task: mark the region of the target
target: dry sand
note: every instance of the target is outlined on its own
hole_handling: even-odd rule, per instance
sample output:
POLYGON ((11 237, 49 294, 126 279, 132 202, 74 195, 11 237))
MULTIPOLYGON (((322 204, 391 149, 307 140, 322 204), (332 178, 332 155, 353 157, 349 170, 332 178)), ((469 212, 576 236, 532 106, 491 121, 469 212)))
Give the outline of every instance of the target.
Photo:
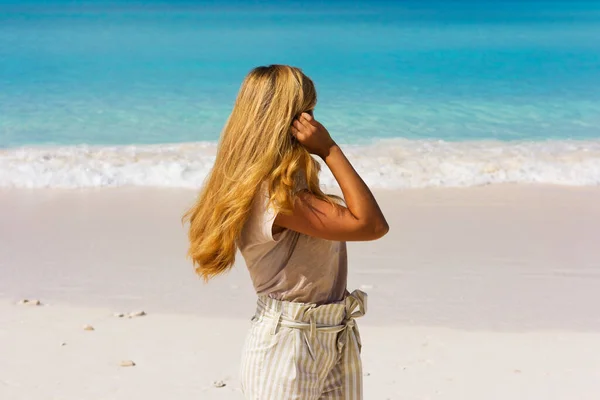
MULTIPOLYGON (((349 288, 362 288, 369 293, 369 314, 359 321, 364 343, 365 399, 600 399, 600 188, 581 188, 518 186, 493 186, 464 189, 436 189, 401 191, 381 191, 377 193, 392 230, 381 241, 349 244, 350 267, 349 288)), ((178 219, 195 194, 184 190, 124 188, 89 190, 0 190, 0 399, 241 399, 237 370, 241 347, 254 305, 254 296, 241 256, 232 272, 206 285, 193 275, 190 263, 185 258, 185 232, 178 219), (113 314, 143 310, 149 315, 120 319, 113 314), (16 304, 23 298, 42 300, 40 306, 16 304), (136 366, 120 367, 125 360, 132 360, 136 366), (213 381, 224 381, 225 387, 215 388, 213 381), (88 323, 94 330, 82 329, 88 323)))

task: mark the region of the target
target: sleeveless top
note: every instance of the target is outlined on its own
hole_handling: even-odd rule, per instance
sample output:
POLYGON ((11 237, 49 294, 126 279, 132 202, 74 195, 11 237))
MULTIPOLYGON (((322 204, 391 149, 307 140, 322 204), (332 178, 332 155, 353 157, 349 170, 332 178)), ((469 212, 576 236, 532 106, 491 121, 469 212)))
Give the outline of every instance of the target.
POLYGON ((238 246, 247 266, 256 292, 278 300, 304 303, 325 304, 343 300, 346 294, 347 276, 347 254, 345 242, 331 241, 306 235, 287 229, 273 236, 272 229, 276 214, 272 208, 268 206, 268 196, 265 184, 263 184, 254 199, 248 219, 238 240, 238 246))

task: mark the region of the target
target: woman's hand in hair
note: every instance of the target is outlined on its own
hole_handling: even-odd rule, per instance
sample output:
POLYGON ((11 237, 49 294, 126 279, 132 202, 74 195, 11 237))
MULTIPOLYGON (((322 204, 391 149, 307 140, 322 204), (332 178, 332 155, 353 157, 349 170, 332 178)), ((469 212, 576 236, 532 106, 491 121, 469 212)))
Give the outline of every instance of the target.
POLYGON ((331 138, 326 129, 309 114, 304 113, 293 122, 292 133, 310 152, 319 156, 323 159, 337 181, 341 189, 347 206, 334 206, 306 191, 299 193, 291 213, 278 213, 275 219, 275 225, 308 235, 334 241, 351 241, 374 240, 383 236, 390 230, 387 222, 379 206, 370 190, 352 166, 342 151, 331 138))
POLYGON ((318 156, 324 159, 328 156, 331 148, 335 146, 335 143, 327 130, 322 124, 317 121, 309 113, 302 113, 299 117, 294 120, 291 129, 293 135, 309 152, 318 156))

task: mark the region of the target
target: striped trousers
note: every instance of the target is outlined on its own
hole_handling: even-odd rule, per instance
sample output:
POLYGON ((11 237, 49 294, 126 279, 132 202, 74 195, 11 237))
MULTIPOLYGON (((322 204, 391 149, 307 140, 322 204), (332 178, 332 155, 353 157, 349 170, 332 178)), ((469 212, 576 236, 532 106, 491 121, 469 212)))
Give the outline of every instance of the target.
POLYGON ((263 296, 259 296, 256 313, 252 320, 252 326, 245 342, 241 366, 241 377, 242 389, 247 400, 362 400, 362 368, 360 356, 361 342, 355 319, 366 313, 366 294, 357 290, 345 297, 343 302, 321 305, 279 301, 263 296))

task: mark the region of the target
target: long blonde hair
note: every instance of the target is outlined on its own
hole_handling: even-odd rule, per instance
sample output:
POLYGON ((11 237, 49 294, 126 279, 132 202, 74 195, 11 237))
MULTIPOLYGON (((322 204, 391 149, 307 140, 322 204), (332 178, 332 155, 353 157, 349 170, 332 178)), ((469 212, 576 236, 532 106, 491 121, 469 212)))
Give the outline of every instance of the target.
POLYGON ((188 236, 190 244, 187 256, 193 260, 196 273, 207 280, 226 271, 234 264, 237 247, 236 242, 247 220, 252 202, 264 181, 268 185, 269 206, 277 212, 288 213, 292 210, 299 174, 306 182, 308 191, 317 197, 334 204, 333 198, 324 194, 319 187, 319 165, 302 145, 292 135, 290 129, 294 118, 303 112, 311 110, 316 106, 317 96, 313 82, 297 68, 284 65, 271 65, 254 68, 244 79, 231 113, 220 137, 215 163, 201 190, 196 204, 184 214, 183 221, 190 223, 188 236))

